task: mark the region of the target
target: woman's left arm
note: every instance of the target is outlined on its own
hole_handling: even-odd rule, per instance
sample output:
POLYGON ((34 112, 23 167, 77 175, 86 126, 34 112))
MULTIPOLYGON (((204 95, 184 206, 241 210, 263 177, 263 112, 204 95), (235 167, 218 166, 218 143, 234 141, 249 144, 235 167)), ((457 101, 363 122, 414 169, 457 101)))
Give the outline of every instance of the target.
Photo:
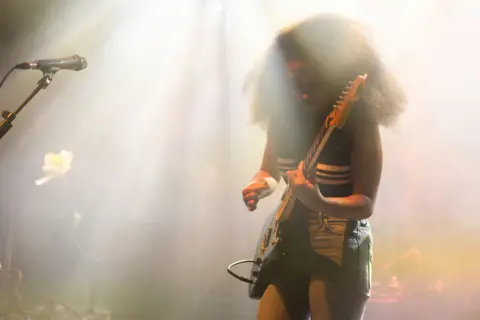
POLYGON ((342 198, 323 198, 319 202, 319 210, 328 216, 357 220, 369 218, 372 214, 381 177, 383 156, 381 139, 378 124, 370 120, 364 119, 354 124, 353 145, 351 160, 353 183, 353 195, 342 198))
MULTIPOLYGON (((312 190, 313 186, 307 181, 301 182, 302 174, 299 180, 292 178, 299 189, 298 198, 314 211, 321 212, 328 216, 355 220, 359 220, 369 218, 372 214, 375 201, 380 181, 382 169, 382 146, 378 123, 362 117, 361 121, 355 121, 353 124, 353 147, 351 161, 353 180, 353 193, 351 196, 338 198, 327 198, 322 196, 317 186, 314 187, 317 192, 306 191, 308 189, 312 190)), ((300 169, 295 175, 299 176, 300 169)))

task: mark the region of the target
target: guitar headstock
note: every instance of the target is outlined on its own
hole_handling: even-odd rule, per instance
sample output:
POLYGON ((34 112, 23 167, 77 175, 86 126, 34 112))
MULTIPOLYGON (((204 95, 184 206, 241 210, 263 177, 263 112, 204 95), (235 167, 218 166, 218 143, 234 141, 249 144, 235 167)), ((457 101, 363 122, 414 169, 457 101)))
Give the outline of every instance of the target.
POLYGON ((361 92, 365 84, 367 78, 367 74, 363 75, 358 75, 354 81, 350 81, 343 92, 336 104, 329 120, 329 126, 335 125, 334 126, 340 129, 344 126, 348 118, 351 107, 353 103, 359 100, 361 92))

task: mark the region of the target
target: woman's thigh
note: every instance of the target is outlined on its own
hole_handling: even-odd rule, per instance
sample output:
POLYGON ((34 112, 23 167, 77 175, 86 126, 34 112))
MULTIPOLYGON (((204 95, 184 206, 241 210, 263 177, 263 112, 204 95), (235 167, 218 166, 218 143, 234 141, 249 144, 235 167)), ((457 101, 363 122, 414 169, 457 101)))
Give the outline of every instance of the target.
POLYGON ((266 290, 260 301, 257 316, 257 320, 291 320, 287 312, 285 304, 281 295, 278 289, 275 285, 269 285, 266 290))
POLYGON ((268 287, 260 301, 257 319, 262 320, 266 319, 271 320, 281 320, 285 319, 294 320, 305 320, 309 318, 309 287, 310 279, 309 275, 284 265, 282 265, 277 271, 275 275, 272 279, 272 283, 268 287))
POLYGON ((357 290, 356 286, 352 286, 348 287, 336 282, 328 281, 323 277, 317 276, 312 276, 309 288, 309 302, 310 306, 311 320, 362 320, 365 309, 366 303, 369 297, 363 293, 357 290))
POLYGON ((350 250, 344 258, 343 264, 334 280, 330 279, 320 275, 314 274, 311 278, 309 290, 309 298, 312 320, 361 320, 365 311, 366 304, 370 296, 371 270, 372 253, 371 252, 371 239, 367 237, 362 241, 357 241, 358 245, 350 250))
POLYGON ((325 279, 325 278, 318 275, 313 275, 310 282, 309 289, 309 307, 311 316, 311 320, 328 320, 332 319, 331 314, 332 309, 331 300, 331 286, 325 279))

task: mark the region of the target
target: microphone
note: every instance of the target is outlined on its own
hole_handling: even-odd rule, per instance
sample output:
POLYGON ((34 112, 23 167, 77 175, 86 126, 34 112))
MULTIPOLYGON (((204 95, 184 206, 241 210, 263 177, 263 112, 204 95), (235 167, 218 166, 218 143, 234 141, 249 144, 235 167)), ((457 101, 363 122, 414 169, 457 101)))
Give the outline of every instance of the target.
POLYGON ((50 59, 38 60, 31 62, 27 62, 21 63, 16 65, 15 69, 21 69, 25 70, 32 69, 38 69, 42 71, 56 71, 64 69, 65 70, 71 70, 78 71, 86 68, 88 64, 86 59, 78 55, 74 55, 69 57, 56 59, 50 59))

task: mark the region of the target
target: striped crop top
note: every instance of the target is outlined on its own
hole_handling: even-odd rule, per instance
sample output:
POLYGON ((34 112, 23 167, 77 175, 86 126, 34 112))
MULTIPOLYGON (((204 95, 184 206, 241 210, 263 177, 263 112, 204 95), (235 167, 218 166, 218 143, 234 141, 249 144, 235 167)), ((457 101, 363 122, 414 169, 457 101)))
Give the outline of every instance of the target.
MULTIPOLYGON (((321 154, 317 163, 316 177, 320 190, 325 197, 345 197, 351 195, 353 191, 353 182, 351 164, 351 155, 352 145, 349 133, 346 127, 341 130, 335 130, 331 135, 321 154)), ((283 146, 281 143, 277 145, 278 158, 277 156, 277 165, 283 179, 286 180, 286 172, 297 168, 300 161, 306 156, 308 148, 293 148, 287 145, 283 146)), ((292 142, 291 140, 285 143, 292 142)))

